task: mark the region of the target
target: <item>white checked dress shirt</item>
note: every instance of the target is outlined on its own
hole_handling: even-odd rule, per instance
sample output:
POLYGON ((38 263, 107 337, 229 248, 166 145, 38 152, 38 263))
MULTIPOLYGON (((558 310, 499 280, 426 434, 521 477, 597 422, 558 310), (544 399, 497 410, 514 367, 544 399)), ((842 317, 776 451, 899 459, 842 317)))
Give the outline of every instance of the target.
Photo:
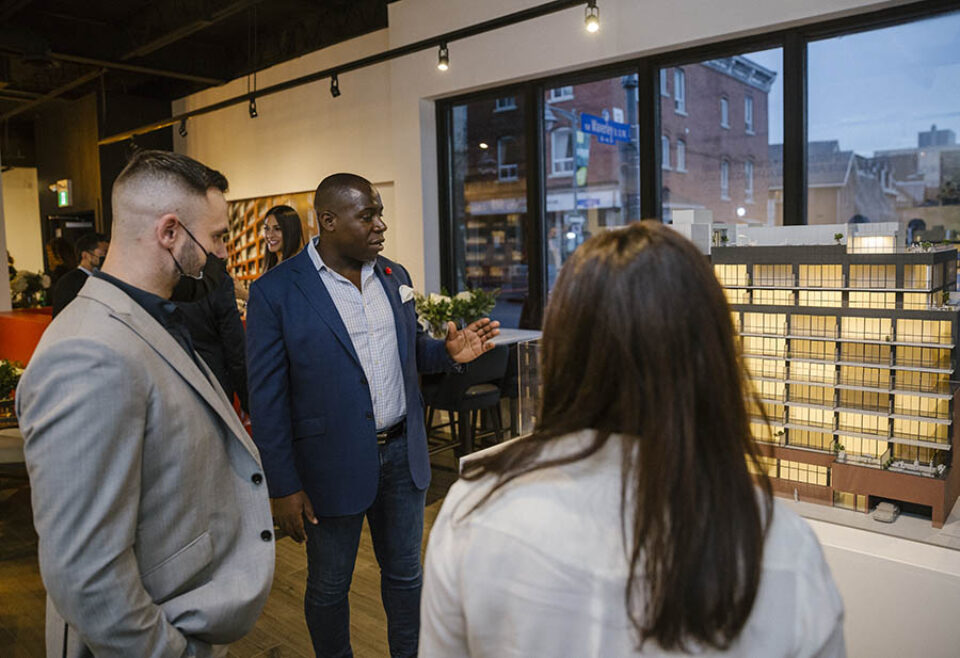
POLYGON ((391 427, 406 417, 406 398, 398 347, 394 313, 382 284, 375 272, 373 262, 364 263, 361 272, 361 291, 346 278, 326 266, 320 256, 314 238, 308 251, 322 281, 330 295, 346 328, 367 380, 370 392, 377 431, 391 427))

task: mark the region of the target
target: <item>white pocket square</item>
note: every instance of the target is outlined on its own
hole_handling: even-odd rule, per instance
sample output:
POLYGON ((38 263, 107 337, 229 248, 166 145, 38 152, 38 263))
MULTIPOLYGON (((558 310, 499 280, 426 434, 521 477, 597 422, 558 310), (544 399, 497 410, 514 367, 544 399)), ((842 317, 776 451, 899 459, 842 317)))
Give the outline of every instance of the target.
POLYGON ((402 303, 406 303, 414 299, 415 293, 414 289, 410 286, 404 284, 399 286, 399 292, 400 298, 402 303))

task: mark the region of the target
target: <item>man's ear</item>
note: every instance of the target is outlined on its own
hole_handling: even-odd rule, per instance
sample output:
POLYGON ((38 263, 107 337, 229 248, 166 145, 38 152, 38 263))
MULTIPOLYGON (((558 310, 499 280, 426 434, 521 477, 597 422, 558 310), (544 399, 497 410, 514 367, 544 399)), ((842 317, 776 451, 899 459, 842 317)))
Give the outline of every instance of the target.
POLYGON ((177 228, 179 221, 175 213, 167 213, 157 218, 155 228, 157 240, 164 249, 171 249, 176 242, 177 228))
POLYGON ((332 232, 335 230, 337 219, 337 215, 327 210, 323 210, 318 217, 318 224, 320 231, 332 232))

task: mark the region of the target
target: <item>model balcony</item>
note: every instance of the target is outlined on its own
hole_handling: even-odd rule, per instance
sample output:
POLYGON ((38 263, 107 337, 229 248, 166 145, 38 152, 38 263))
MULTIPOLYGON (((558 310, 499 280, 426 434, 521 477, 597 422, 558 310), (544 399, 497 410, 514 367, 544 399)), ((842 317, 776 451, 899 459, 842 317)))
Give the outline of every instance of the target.
POLYGON ((873 456, 842 451, 837 452, 836 461, 839 463, 866 467, 878 469, 882 469, 891 457, 892 452, 889 446, 884 453, 878 457, 873 456))
POLYGON ((934 465, 931 463, 922 463, 917 460, 911 462, 903 460, 894 460, 888 464, 887 470, 902 473, 937 479, 945 479, 947 471, 945 465, 934 465))
POLYGON ((950 443, 935 436, 921 436, 894 431, 889 437, 891 441, 905 445, 923 448, 927 448, 939 450, 950 450, 952 447, 950 443))

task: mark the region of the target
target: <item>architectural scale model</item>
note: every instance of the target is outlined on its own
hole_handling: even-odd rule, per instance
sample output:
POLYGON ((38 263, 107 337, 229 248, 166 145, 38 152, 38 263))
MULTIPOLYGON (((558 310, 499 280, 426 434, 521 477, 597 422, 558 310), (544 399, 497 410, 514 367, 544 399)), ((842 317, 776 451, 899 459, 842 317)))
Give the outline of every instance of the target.
POLYGON ((956 249, 925 250, 897 247, 896 235, 858 235, 852 230, 833 244, 794 246, 712 246, 712 263, 730 303, 746 369, 760 401, 748 400, 754 436, 760 448, 762 464, 778 495, 866 512, 882 502, 893 502, 906 511, 929 515, 934 527, 942 527, 960 492, 960 470, 957 458, 955 372, 958 362, 958 308, 949 304, 949 291, 956 290, 957 256, 956 249))

